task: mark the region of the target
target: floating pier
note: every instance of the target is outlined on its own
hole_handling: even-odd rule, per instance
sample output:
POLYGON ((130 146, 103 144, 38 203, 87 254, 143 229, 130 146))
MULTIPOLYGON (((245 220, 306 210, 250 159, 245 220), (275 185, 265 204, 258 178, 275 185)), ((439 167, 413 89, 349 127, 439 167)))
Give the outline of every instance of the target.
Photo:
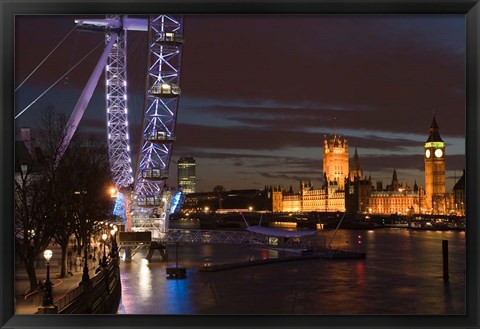
POLYGON ((245 267, 253 266, 287 262, 294 261, 308 260, 321 258, 326 259, 363 259, 367 257, 365 252, 348 251, 344 250, 329 250, 327 251, 318 252, 312 251, 308 251, 304 252, 300 255, 291 256, 279 258, 273 258, 249 260, 247 261, 231 263, 220 264, 203 266, 199 271, 204 272, 214 272, 245 267))

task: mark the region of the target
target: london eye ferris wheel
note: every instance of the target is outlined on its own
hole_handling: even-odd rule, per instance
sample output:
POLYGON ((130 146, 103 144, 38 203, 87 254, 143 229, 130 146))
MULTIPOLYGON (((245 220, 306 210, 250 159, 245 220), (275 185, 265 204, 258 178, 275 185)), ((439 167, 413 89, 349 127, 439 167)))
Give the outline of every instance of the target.
MULTIPOLYGON (((109 160, 113 183, 118 191, 116 208, 127 223, 127 230, 148 230, 155 234, 164 234, 168 227, 171 195, 166 183, 168 177, 172 147, 175 140, 175 130, 180 92, 180 71, 183 40, 183 29, 182 16, 168 15, 157 15, 146 18, 134 18, 118 15, 109 15, 104 19, 75 19, 76 29, 80 31, 91 31, 105 34, 105 48, 79 98, 65 129, 65 134, 56 163, 60 161, 83 115, 104 70, 105 74, 105 102, 109 160), (147 65, 145 75, 145 83, 142 130, 138 160, 134 170, 132 162, 128 118, 127 35, 128 31, 142 31, 147 33, 147 65)), ((27 109, 30 105, 15 117, 17 118, 27 109)))

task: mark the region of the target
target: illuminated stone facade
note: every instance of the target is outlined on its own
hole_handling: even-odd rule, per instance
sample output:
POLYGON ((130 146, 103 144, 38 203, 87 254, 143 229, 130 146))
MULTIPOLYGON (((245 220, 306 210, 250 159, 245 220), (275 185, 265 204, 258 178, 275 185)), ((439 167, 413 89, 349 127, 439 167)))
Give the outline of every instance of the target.
POLYGON ((271 194, 272 192, 272 211, 275 212, 282 212, 283 210, 283 194, 281 190, 282 189, 273 188, 271 194))
POLYGON ((434 116, 430 129, 430 135, 424 146, 425 178, 425 189, 417 186, 416 181, 413 188, 398 181, 396 170, 394 168, 391 183, 383 188, 383 182, 377 182, 377 187, 373 186, 371 178, 363 176, 357 149, 352 159, 352 164, 349 168, 348 138, 334 135, 324 139, 323 162, 323 169, 324 185, 318 189, 313 188, 311 183, 300 182, 300 189, 298 193, 276 190, 273 195, 273 212, 309 212, 313 211, 324 212, 347 211, 353 213, 398 214, 412 214, 425 213, 442 214, 454 211, 458 213, 464 213, 464 207, 462 195, 463 190, 460 185, 455 195, 445 194, 445 145, 438 132, 438 127, 434 116))
POLYGON ((298 194, 294 194, 296 195, 284 195, 283 197, 282 208, 281 212, 299 212, 303 211, 302 204, 302 200, 300 195, 298 194))
POLYGON ((465 171, 464 169, 463 174, 453 187, 453 208, 456 214, 462 216, 466 215, 465 214, 465 171))
POLYGON ((357 179, 362 179, 363 177, 363 172, 360 166, 359 162, 359 158, 357 150, 357 148, 355 148, 355 154, 354 154, 352 166, 351 165, 349 173, 349 177, 348 179, 352 182, 356 181, 354 180, 357 179))
POLYGON ((445 144, 441 138, 439 133, 439 129, 434 116, 430 128, 430 133, 428 138, 424 145, 425 180, 425 185, 426 199, 425 208, 421 211, 425 213, 440 214, 445 213, 446 209, 446 203, 445 172, 445 144))
POLYGON ((419 213, 419 209, 420 200, 418 191, 408 191, 378 191, 372 192, 368 200, 367 213, 383 214, 410 214, 419 213))
POLYGON ((329 139, 325 136, 324 140, 323 167, 324 177, 326 178, 326 182, 337 182, 339 190, 344 190, 345 186, 345 180, 349 175, 349 166, 348 143, 346 137, 342 138, 336 135, 331 135, 329 139))
POLYGON ((282 192, 278 192, 274 192, 274 199, 276 193, 278 197, 282 196, 281 208, 278 203, 274 203, 273 212, 307 212, 316 211, 320 212, 333 211, 345 211, 345 199, 343 191, 338 191, 338 187, 336 184, 332 184, 329 189, 321 188, 323 189, 314 189, 312 185, 301 181, 300 191, 295 194, 288 194, 282 195, 282 192))
POLYGON ((374 190, 370 184, 371 189, 366 198, 364 195, 364 206, 357 209, 358 212, 378 214, 400 214, 407 215, 419 213, 421 206, 424 202, 424 192, 423 188, 419 188, 415 182, 413 189, 409 186, 398 181, 397 171, 394 168, 391 183, 383 189, 381 183, 377 182, 377 188, 374 190))

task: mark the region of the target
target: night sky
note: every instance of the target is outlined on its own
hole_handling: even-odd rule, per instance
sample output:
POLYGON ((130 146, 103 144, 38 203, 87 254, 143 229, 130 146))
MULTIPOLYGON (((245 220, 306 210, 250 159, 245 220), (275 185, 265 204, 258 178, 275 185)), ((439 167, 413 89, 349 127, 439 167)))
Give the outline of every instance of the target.
MULTIPOLYGON (((357 146, 363 173, 371 176, 373 181, 383 180, 385 185, 391 181, 393 169, 397 171, 399 181, 424 186, 423 147, 434 112, 446 147, 447 191, 451 191, 455 177, 459 178, 465 166, 465 31, 463 15, 349 16, 205 16, 184 16, 184 39, 181 74, 182 95, 180 99, 175 143, 172 157, 170 186, 176 186, 176 162, 180 156, 194 156, 197 162, 197 191, 209 191, 216 185, 223 185, 226 189, 245 188, 261 188, 265 185, 280 185, 297 189, 300 179, 311 180, 315 188, 321 187, 323 141, 324 135, 334 133, 347 136, 352 157, 357 146)), ((16 86, 20 84, 73 27, 76 16, 16 16, 16 86)), ((74 31, 35 74, 16 93, 16 114, 24 108, 105 38, 100 34, 74 31)), ((101 52, 100 47, 16 121, 17 126, 36 126, 42 109, 51 106, 57 111, 70 114, 101 52)), ((131 146, 135 164, 140 142, 146 65, 146 32, 128 32, 128 81, 131 146)), ((104 80, 102 76, 80 126, 81 131, 92 133, 106 141, 104 80)))

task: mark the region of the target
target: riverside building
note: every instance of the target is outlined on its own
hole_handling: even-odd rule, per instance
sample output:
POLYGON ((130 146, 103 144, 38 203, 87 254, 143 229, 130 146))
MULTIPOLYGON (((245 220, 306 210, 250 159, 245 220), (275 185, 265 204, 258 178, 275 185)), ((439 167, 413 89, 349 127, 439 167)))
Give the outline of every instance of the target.
POLYGON ((310 182, 300 181, 300 191, 296 194, 291 190, 285 193, 279 190, 272 191, 273 199, 276 200, 272 208, 274 212, 308 212, 312 211, 327 212, 345 211, 345 180, 349 174, 348 142, 346 137, 342 137, 335 135, 330 135, 330 138, 324 137, 323 162, 323 171, 324 183, 321 188, 315 189, 310 182), (282 197, 282 203, 278 202, 282 197))
POLYGON ((455 196, 445 192, 445 144, 439 135, 439 127, 434 116, 429 129, 429 136, 424 145, 425 188, 418 186, 416 180, 412 188, 406 183, 399 183, 396 169, 393 170, 391 183, 383 188, 383 182, 376 182, 376 186, 372 185, 372 178, 364 176, 360 163, 360 159, 356 147, 351 166, 349 166, 348 138, 334 135, 324 139, 323 160, 323 178, 324 182, 322 188, 314 188, 310 182, 300 181, 300 187, 297 193, 293 192, 292 187, 288 192, 278 188, 272 189, 272 212, 309 212, 313 211, 326 212, 346 211, 352 213, 393 214, 435 214, 464 213, 463 197, 464 193, 464 183, 460 180, 456 185, 455 196))

